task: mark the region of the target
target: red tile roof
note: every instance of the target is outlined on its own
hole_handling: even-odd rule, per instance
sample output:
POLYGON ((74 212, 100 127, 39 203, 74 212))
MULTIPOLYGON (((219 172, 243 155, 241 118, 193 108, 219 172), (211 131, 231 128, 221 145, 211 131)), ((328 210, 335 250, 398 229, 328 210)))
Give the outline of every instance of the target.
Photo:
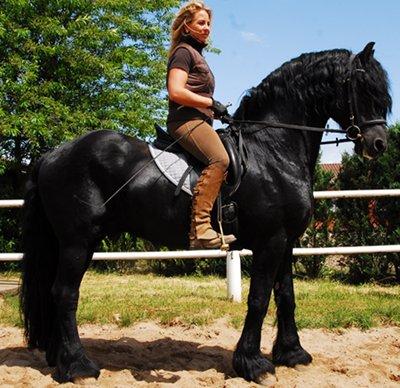
POLYGON ((327 171, 333 173, 335 179, 336 178, 337 178, 341 168, 341 163, 323 163, 322 162, 321 167, 324 171, 327 171))

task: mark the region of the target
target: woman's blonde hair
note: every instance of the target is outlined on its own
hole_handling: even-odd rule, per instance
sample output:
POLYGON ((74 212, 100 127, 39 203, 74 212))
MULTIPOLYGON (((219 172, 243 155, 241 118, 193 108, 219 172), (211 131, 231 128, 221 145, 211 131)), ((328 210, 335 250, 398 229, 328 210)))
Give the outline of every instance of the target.
POLYGON ((171 55, 175 48, 179 43, 184 32, 184 25, 190 23, 193 19, 194 15, 199 11, 203 10, 207 12, 211 20, 212 16, 212 12, 210 8, 205 5, 203 1, 199 0, 191 0, 183 5, 179 10, 176 15, 171 27, 171 46, 169 52, 169 56, 171 55))

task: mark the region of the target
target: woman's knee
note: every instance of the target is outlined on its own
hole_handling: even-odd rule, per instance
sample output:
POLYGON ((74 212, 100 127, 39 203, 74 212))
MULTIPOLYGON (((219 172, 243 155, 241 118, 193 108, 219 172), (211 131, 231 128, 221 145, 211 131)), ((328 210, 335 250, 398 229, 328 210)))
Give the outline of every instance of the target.
POLYGON ((230 162, 229 157, 227 153, 226 153, 215 159, 212 163, 217 165, 219 166, 221 170, 226 171, 228 170, 229 164, 230 162))

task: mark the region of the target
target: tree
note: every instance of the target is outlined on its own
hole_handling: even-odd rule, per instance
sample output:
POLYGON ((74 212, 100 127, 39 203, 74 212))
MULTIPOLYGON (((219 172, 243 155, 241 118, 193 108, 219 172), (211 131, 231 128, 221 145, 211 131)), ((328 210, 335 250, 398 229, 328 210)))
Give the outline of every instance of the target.
MULTIPOLYGON (((369 201, 364 199, 357 199, 337 201, 337 215, 338 221, 335 233, 337 241, 344 245, 385 245, 398 244, 400 233, 400 204, 397 198, 377 198, 369 201)), ((400 124, 389 128, 388 151, 377 160, 363 161, 357 156, 344 155, 342 162, 342 171, 338 178, 340 190, 355 189, 400 189, 400 124)), ((397 282, 400 282, 400 258, 398 253, 390 254, 366 254, 346 257, 345 262, 349 267, 349 279, 354 282, 360 282, 374 280, 380 280, 390 275, 390 270, 394 268, 397 282)))
POLYGON ((166 103, 163 93, 165 86, 166 44, 171 16, 171 8, 177 4, 177 0, 53 0, 3 0, 0 12, 0 115, 1 157, 19 162, 36 156, 44 150, 92 129, 115 129, 143 136, 152 132, 153 121, 161 119, 165 113, 166 103))
POLYGON ((165 86, 166 54, 169 26, 172 15, 172 8, 179 4, 177 0, 2 0, 0 10, 0 173, 2 180, 0 198, 12 197, 17 198, 22 195, 26 174, 30 164, 43 152, 90 130, 99 129, 117 130, 144 137, 153 132, 153 123, 164 117, 166 111, 165 86))

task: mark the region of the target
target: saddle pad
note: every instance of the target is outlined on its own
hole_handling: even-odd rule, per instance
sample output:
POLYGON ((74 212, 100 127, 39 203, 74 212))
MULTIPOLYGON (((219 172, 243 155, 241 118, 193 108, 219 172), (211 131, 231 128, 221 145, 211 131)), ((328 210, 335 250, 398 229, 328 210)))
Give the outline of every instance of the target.
MULTIPOLYGON (((171 152, 165 151, 155 148, 152 144, 148 144, 149 150, 153 158, 155 163, 160 170, 166 177, 166 178, 176 186, 177 186, 182 176, 189 166, 185 154, 176 154, 171 152)), ((182 186, 182 190, 188 194, 193 196, 191 184, 190 173, 186 178, 182 186)))

